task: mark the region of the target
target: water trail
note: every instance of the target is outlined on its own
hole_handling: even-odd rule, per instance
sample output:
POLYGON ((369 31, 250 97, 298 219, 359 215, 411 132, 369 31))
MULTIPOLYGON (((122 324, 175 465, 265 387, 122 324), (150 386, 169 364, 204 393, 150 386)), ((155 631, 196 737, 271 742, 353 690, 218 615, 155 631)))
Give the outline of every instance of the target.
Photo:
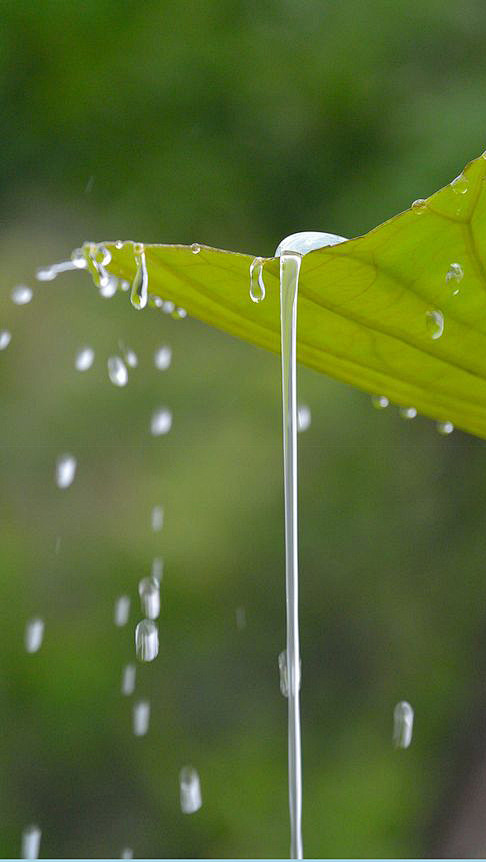
POLYGON ((395 706, 393 718, 393 743, 396 748, 408 748, 412 740, 414 715, 414 711, 410 704, 406 701, 401 701, 395 706))
POLYGON ((298 518, 297 495, 297 440, 298 424, 296 367, 297 317, 298 285, 302 256, 312 251, 343 242, 345 238, 333 234, 313 232, 304 232, 290 235, 280 243, 275 253, 275 257, 280 257, 280 297, 282 392, 284 492, 285 514, 286 606, 287 616, 287 646, 286 653, 288 700, 288 769, 291 844, 291 859, 303 859, 302 824, 302 782, 300 704, 300 660, 298 602, 298 518))

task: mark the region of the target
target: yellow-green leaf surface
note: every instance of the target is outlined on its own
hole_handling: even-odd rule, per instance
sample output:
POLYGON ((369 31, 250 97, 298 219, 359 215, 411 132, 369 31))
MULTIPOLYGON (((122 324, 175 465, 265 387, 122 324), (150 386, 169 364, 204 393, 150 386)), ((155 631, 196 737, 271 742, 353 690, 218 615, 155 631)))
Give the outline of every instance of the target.
MULTIPOLYGON (((423 205, 417 204, 361 237, 308 253, 302 260, 298 307, 298 358, 301 363, 374 394, 384 395, 397 405, 412 406, 431 418, 446 420, 481 437, 486 437, 486 184, 486 158, 482 156, 471 162, 456 180, 427 199, 423 205), (430 312, 441 313, 444 323, 442 336, 430 312)), ((151 293, 185 308, 189 315, 270 350, 279 352, 279 259, 267 259, 264 266, 265 300, 255 305, 249 298, 249 272, 252 256, 201 246, 197 254, 190 245, 144 245, 151 293)), ((121 248, 110 242, 102 244, 112 253, 108 271, 131 282, 136 272, 133 242, 124 243, 121 248)))

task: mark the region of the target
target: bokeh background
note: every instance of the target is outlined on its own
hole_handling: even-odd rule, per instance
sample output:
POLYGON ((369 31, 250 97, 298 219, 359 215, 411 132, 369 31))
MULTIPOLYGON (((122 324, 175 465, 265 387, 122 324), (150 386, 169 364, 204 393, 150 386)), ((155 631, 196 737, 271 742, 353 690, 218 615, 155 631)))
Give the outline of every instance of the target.
MULTIPOLYGON (((202 243, 269 256, 283 235, 310 228, 355 237, 445 184, 485 148, 484 120, 486 9, 481 0, 343 0, 124 0, 43 1, 3 0, 0 5, 0 327, 12 331, 12 342, 0 356, 0 773, 0 854, 18 857, 22 828, 36 822, 43 829, 42 856, 116 858, 126 846, 138 857, 286 857, 289 848, 286 775, 286 704, 278 688, 277 656, 285 640, 279 358, 188 319, 179 322, 157 310, 135 313, 125 294, 102 300, 85 272, 35 284, 35 268, 64 258, 87 238, 202 243), (133 631, 140 614, 136 585, 158 555, 164 556, 159 658, 138 672, 136 697, 150 697, 153 711, 148 736, 135 739, 131 727, 132 699, 120 694, 121 667, 134 656, 133 631), (204 805, 190 817, 179 810, 178 772, 188 762, 200 771, 204 805), (137 352, 139 363, 122 390, 108 382, 106 359, 120 353, 120 340, 137 352), (54 482, 54 462, 62 451, 76 454, 79 472, 71 488, 59 491, 54 482), (45 640, 39 654, 27 655, 23 643, 25 623, 37 614, 46 621, 45 640), (173 429, 165 438, 150 436, 150 415, 162 404, 173 410, 173 429), (131 619, 124 629, 113 626, 113 601, 124 592, 132 597, 131 619), (95 365, 83 375, 74 369, 74 353, 85 343, 96 349, 95 365), (35 287, 34 300, 23 308, 12 304, 9 291, 20 282, 35 287), (166 373, 154 369, 154 349, 170 344, 174 362, 166 373), (163 532, 152 533, 149 514, 156 503, 166 507, 163 532), (236 626, 236 608, 245 608, 246 628, 236 626)), ((395 408, 377 412, 359 392, 302 368, 299 399, 312 409, 312 425, 300 438, 302 688, 305 850, 308 857, 482 856, 486 851, 484 808, 486 773, 486 450, 483 442, 457 432, 443 439, 429 420, 402 421, 395 408), (396 752, 391 743, 393 706, 404 698, 416 708, 415 735, 410 750, 396 752)))

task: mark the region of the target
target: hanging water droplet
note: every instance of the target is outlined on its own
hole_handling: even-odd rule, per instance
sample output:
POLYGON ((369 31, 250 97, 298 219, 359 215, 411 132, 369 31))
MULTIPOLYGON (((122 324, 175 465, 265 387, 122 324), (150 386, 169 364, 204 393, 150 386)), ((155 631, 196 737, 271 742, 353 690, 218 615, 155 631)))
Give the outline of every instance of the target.
POLYGON ((244 606, 236 607, 236 623, 238 630, 242 630, 246 628, 247 623, 246 618, 246 610, 244 606))
POLYGON ((122 249, 124 244, 123 241, 119 240, 115 242, 115 247, 117 250, 121 250, 122 249))
POLYGON ((427 311, 425 315, 426 329, 428 333, 433 340, 437 340, 442 336, 444 329, 444 317, 441 311, 437 310, 430 310, 432 311, 427 311))
POLYGON ((4 329, 5 330, 0 330, 0 350, 3 350, 7 348, 10 343, 11 339, 11 334, 9 331, 4 329))
POLYGON ((265 287, 263 279, 263 271, 264 259, 256 256, 250 265, 250 297, 253 302, 258 303, 265 299, 265 287))
POLYGON ((161 557, 157 557, 152 560, 151 574, 152 578, 153 578, 160 583, 162 579, 163 573, 163 560, 161 557))
POLYGON ((68 488, 74 480, 77 467, 77 461, 75 457, 69 454, 63 454, 56 460, 55 480, 58 487, 62 489, 68 488))
POLYGON ((55 279, 57 274, 56 269, 52 266, 45 267, 37 268, 35 276, 38 281, 51 281, 55 279))
POLYGON ((376 395, 371 397, 371 401, 374 408, 379 410, 387 408, 389 405, 389 399, 385 396, 376 395))
POLYGON ((172 315, 173 314, 175 310, 175 305, 173 301, 167 300, 168 301, 163 301, 162 306, 162 310, 164 313, 172 315))
POLYGON ((71 256, 71 260, 75 268, 82 270, 87 268, 87 261, 84 252, 83 248, 77 248, 72 252, 71 256))
POLYGON ((417 214, 422 214, 426 211, 427 207, 427 203, 425 199, 416 199, 411 205, 411 209, 417 214))
POLYGON ((457 194, 465 194, 468 190, 468 180, 466 176, 461 172, 450 184, 453 190, 457 194))
POLYGON ((126 385, 128 381, 128 371, 122 359, 116 355, 108 359, 107 363, 109 379, 115 386, 122 387, 126 385))
POLYGON ((136 682, 136 665, 131 663, 126 665, 123 669, 122 673, 121 692, 125 696, 129 696, 134 693, 136 682))
POLYGON ((142 700, 135 703, 133 707, 132 722, 133 720, 133 732, 136 737, 144 736, 148 732, 150 719, 150 702, 146 700, 142 700))
POLYGON ((438 421, 436 424, 436 428, 438 432, 442 435, 446 436, 450 434, 454 431, 454 426, 452 422, 448 421, 438 421))
POLYGON ((145 577, 139 581, 138 590, 141 603, 142 612, 147 619, 152 620, 157 619, 160 613, 160 586, 157 579, 149 577, 145 577))
POLYGON ((199 254, 201 250, 201 246, 197 243, 193 243, 191 246, 191 251, 192 249, 193 254, 199 254))
POLYGON ((187 317, 187 310, 181 307, 177 307, 173 313, 172 317, 177 320, 184 319, 187 317))
POLYGON ((153 413, 151 421, 151 431, 152 435, 157 436, 163 435, 169 432, 172 426, 172 412, 167 408, 160 408, 153 413))
POLYGON ((24 640, 25 648, 28 653, 34 653, 38 652, 42 645, 44 633, 44 621, 39 618, 34 618, 27 622, 25 630, 24 640))
POLYGON ((99 292, 101 297, 106 298, 112 298, 116 294, 118 287, 118 279, 113 275, 106 273, 101 275, 98 281, 99 287, 99 292))
POLYGON ((414 419, 417 415, 417 411, 415 407, 400 407, 398 413, 399 411, 399 416, 403 419, 407 420, 414 419))
POLYGON ((121 857, 119 858, 126 859, 133 859, 133 850, 130 848, 124 848, 121 853, 121 857))
POLYGON ((158 630, 157 625, 151 620, 145 619, 138 623, 135 632, 135 642, 137 658, 141 661, 152 661, 157 657, 159 648, 158 630))
POLYGON ((133 307, 139 311, 146 307, 148 300, 148 273, 146 263, 145 252, 142 245, 138 244, 134 247, 135 259, 137 267, 136 273, 132 284, 130 298, 133 307))
POLYGON ((94 349, 88 346, 83 346, 85 347, 80 348, 76 354, 75 361, 75 369, 82 372, 88 370, 92 367, 94 361, 95 355, 94 349))
POLYGON ((41 837, 42 834, 40 828, 36 825, 30 825, 23 830, 21 845, 21 858, 25 860, 37 860, 39 856, 41 837))
MULTIPOLYGON (((52 264, 48 266, 37 269, 36 274, 36 279, 39 281, 51 281, 55 279, 58 274, 65 272, 72 271, 79 268, 85 268, 83 267, 79 267, 72 259, 70 260, 52 264)), ((83 256, 85 266, 86 262, 83 256)))
POLYGON ((200 779, 197 771, 191 766, 185 766, 180 771, 179 779, 180 793, 180 801, 181 811, 186 814, 194 813, 202 807, 202 801, 200 779))
POLYGON ((161 309, 163 305, 163 299, 160 297, 156 295, 150 294, 149 296, 149 300, 151 305, 156 308, 161 309))
POLYGON ((129 596, 125 595, 122 595, 115 600, 113 621, 117 627, 121 627, 127 624, 129 618, 131 601, 129 596))
POLYGON ((17 285, 11 292, 11 298, 13 302, 17 305, 23 305, 27 304, 31 301, 33 296, 33 292, 31 288, 25 285, 17 285))
POLYGON ((155 366, 158 370, 165 371, 170 367, 172 358, 172 349, 168 346, 164 345, 156 350, 154 356, 154 362, 155 366))
POLYGON ((280 689, 283 696, 287 698, 289 694, 288 675, 287 650, 284 650, 279 654, 278 659, 279 676, 280 684, 280 689))
POLYGON ((299 432, 304 432, 310 427, 311 423, 311 411, 309 407, 305 405, 299 405, 297 412, 297 428, 299 432))
POLYGON ((393 743, 396 748, 408 748, 412 740, 414 715, 414 711, 408 702, 402 701, 395 706, 394 712, 393 735, 393 743))
POLYGON ((157 532, 162 529, 164 521, 164 510, 162 506, 158 505, 153 507, 151 514, 151 524, 153 532, 157 532))

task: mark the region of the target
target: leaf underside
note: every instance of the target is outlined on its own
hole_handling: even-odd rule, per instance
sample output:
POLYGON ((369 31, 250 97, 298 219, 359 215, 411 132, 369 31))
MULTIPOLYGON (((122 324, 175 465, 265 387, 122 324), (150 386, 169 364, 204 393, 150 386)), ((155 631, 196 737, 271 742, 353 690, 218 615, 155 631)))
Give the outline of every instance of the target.
MULTIPOLYGON (((482 156, 468 164, 460 178, 431 196, 422 207, 416 206, 396 216, 361 237, 308 253, 302 258, 298 306, 298 360, 305 365, 373 394, 385 395, 395 404, 414 407, 421 413, 434 419, 450 421, 456 426, 486 439, 486 184, 486 158, 482 156), (432 338, 427 312, 441 312, 444 322, 443 335, 432 338)), ((273 257, 264 264, 265 300, 256 305, 249 299, 249 269, 253 256, 201 246, 196 254, 190 245, 145 245, 150 293, 183 307, 189 315, 274 352, 280 352, 279 261, 273 257)), ((112 257, 107 269, 118 277, 132 281, 137 269, 131 241, 116 249, 114 243, 104 242, 112 257)))

